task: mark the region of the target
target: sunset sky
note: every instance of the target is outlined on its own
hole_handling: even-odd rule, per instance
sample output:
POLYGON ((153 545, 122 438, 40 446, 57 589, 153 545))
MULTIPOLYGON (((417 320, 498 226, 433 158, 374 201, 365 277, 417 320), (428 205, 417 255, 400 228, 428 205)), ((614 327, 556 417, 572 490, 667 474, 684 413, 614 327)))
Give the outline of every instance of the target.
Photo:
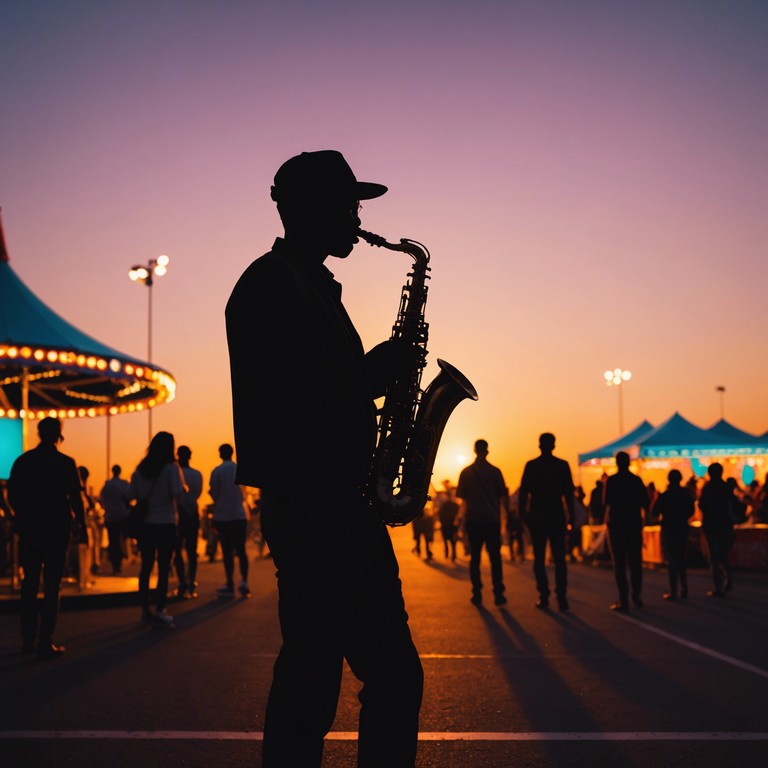
MULTIPOLYGON (((623 393, 626 430, 647 418, 656 425, 676 411, 705 428, 721 417, 717 386, 725 386, 725 417, 744 430, 768 431, 766 332, 768 325, 768 4, 693 0, 561 2, 389 0, 385 3, 236 0, 222 2, 25 1, 0 3, 0 202, 12 268, 42 300, 82 330, 129 355, 146 358, 147 289, 128 280, 128 268, 164 253, 171 258, 169 273, 154 286, 154 361, 177 377, 177 400, 154 411, 154 424, 193 448, 193 463, 207 474, 217 461, 216 447, 233 436, 223 309, 236 278, 283 231, 268 189, 278 165, 301 150, 342 150, 360 179, 389 185, 388 195, 363 205, 363 226, 392 240, 407 236, 426 244, 432 254, 433 276, 428 307, 430 359, 447 358, 473 381, 481 400, 460 404, 445 433, 434 473, 455 479, 476 438, 483 436, 513 489, 543 430, 557 434, 557 453, 576 467, 576 455, 618 437, 617 391, 604 384, 603 371, 618 366, 633 371, 623 393)), ((344 301, 368 348, 389 335, 410 259, 360 243, 347 261, 326 262, 344 285, 344 301)), ((91 468, 96 486, 104 480, 106 433, 104 419, 67 421, 64 451, 91 468)), ((112 458, 131 472, 146 448, 146 414, 113 419, 112 458)))

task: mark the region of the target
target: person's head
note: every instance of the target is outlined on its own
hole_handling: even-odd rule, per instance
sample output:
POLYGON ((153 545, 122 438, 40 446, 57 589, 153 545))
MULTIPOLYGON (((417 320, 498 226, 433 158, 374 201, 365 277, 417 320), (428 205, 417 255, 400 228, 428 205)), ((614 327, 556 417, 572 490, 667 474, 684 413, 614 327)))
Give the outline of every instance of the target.
POLYGON ((723 471, 723 466, 718 462, 714 462, 709 465, 707 469, 707 473, 710 479, 715 480, 722 479, 723 471))
POLYGON ((488 455, 489 451, 488 442, 483 439, 477 439, 474 445, 474 452, 478 458, 484 458, 488 455))
POLYGON ((188 466, 192 453, 190 448, 185 445, 180 445, 177 450, 177 455, 179 462, 181 466, 188 466))
POLYGON ((221 444, 218 449, 220 458, 224 461, 228 461, 231 460, 234 453, 233 447, 229 444, 221 444))
POLYGON ((156 434, 152 439, 147 450, 146 455, 139 465, 138 468, 144 476, 152 478, 158 477, 164 466, 175 461, 175 437, 170 433, 162 431, 156 434))
POLYGON ((678 469, 673 469, 669 471, 667 477, 668 483, 670 487, 679 487, 682 482, 682 474, 678 469))
POLYGON ((618 470, 625 471, 629 469, 630 463, 630 458, 628 453, 624 451, 620 451, 616 454, 615 459, 618 470))
POLYGON ((114 478, 119 478, 122 472, 122 470, 121 466, 116 464, 112 466, 111 470, 114 478))
POLYGON ((86 483, 90 475, 89 470, 84 466, 78 466, 77 469, 81 481, 84 485, 86 483))
POLYGON ((63 440, 61 421, 57 418, 53 417, 46 417, 39 422, 37 427, 38 431, 38 435, 41 443, 52 445, 56 445, 63 440))
POLYGON ((554 434, 546 432, 541 434, 539 438, 539 447, 542 453, 550 453, 554 450, 555 446, 555 438, 554 434))
POLYGON ((333 149, 311 152, 304 152, 287 160, 277 171, 271 191, 271 197, 277 204, 279 214, 285 228, 286 238, 328 255, 346 259, 357 240, 357 231, 360 225, 359 213, 360 201, 380 197, 388 188, 379 184, 358 181, 341 153, 333 149))

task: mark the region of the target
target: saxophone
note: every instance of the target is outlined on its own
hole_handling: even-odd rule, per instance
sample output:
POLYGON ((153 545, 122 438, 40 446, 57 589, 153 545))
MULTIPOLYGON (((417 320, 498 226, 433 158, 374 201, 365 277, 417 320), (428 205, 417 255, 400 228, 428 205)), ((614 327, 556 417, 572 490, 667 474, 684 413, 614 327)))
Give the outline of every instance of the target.
POLYGON ((379 411, 378 434, 370 475, 365 494, 373 511, 389 526, 403 526, 418 517, 429 499, 429 486, 439 443, 445 426, 455 407, 464 399, 478 400, 477 392, 469 380, 452 365, 442 360, 437 360, 440 372, 425 390, 421 391, 421 375, 426 364, 428 325, 424 319, 430 256, 425 246, 411 239, 401 239, 399 243, 389 243, 381 236, 359 229, 358 235, 371 245, 406 253, 414 259, 414 265, 402 290, 398 313, 390 338, 407 341, 421 350, 416 366, 405 376, 394 379, 387 388, 383 406, 379 411))

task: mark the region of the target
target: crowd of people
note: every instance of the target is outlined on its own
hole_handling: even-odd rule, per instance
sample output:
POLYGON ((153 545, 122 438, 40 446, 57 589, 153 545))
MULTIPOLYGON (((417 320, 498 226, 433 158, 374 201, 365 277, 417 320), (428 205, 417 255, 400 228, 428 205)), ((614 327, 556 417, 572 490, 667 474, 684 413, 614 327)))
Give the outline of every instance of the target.
POLYGON ((587 524, 599 530, 614 569, 618 599, 609 605, 612 610, 622 612, 643 607, 642 586, 643 527, 657 525, 661 528, 661 544, 670 584, 662 599, 675 602, 688 596, 687 567, 691 546, 691 524, 697 520, 701 530, 701 547, 711 567, 712 585, 706 596, 720 599, 733 589, 733 575, 728 556, 735 540, 734 526, 768 522, 768 486, 754 481, 743 489, 735 478, 723 479, 723 467, 718 461, 710 464, 702 487, 694 474, 685 484, 679 469, 669 470, 666 490, 658 491, 652 481, 646 485, 630 468, 630 456, 624 452, 616 453, 616 474, 602 476, 588 498, 581 486, 574 486, 567 462, 554 456, 555 436, 546 432, 540 436, 540 457, 527 463, 519 489, 509 495, 500 472, 487 463, 487 441, 476 442, 477 461, 464 470, 457 489, 446 479, 426 510, 413 524, 414 553, 432 561, 435 534, 441 534, 444 558, 455 561, 457 545, 461 544, 465 557, 470 557, 471 603, 482 604, 480 553, 484 546, 489 557, 496 604, 506 603, 500 569, 502 542, 507 542, 510 562, 525 562, 527 548, 531 551, 538 594, 536 608, 548 609, 550 598, 547 557, 554 563, 555 593, 560 611, 570 610, 567 597, 567 563, 588 560, 582 545, 582 530, 587 524), (480 519, 485 519, 485 527, 477 527, 480 519))
MULTIPOLYGON (((58 449, 63 439, 61 421, 48 417, 38 423, 39 446, 21 455, 14 464, 6 488, 0 489, 3 539, 2 560, 3 573, 13 567, 13 533, 18 535, 18 562, 22 575, 22 647, 25 653, 36 652, 41 659, 59 656, 66 650, 52 640, 58 613, 60 583, 67 579, 85 590, 109 563, 112 575, 121 576, 126 559, 140 558, 139 591, 142 624, 172 628, 175 621, 166 609, 171 568, 175 568, 178 586, 173 596, 186 599, 197 598, 198 547, 201 527, 199 500, 203 492, 203 474, 190 465, 192 452, 187 445, 176 448, 173 434, 158 431, 129 480, 123 479, 120 465, 112 466, 112 475, 97 494, 89 484, 90 472, 58 449), (38 616, 37 597, 42 575, 45 598, 38 616), (150 591, 150 574, 157 567, 157 587, 150 591), (137 530, 128 528, 133 515, 139 517, 137 530)), ((248 584, 248 557, 244 548, 250 520, 257 515, 257 503, 250 507, 242 488, 233 481, 236 470, 232 445, 224 444, 219 447, 221 462, 210 475, 209 493, 213 501, 203 513, 209 517, 207 548, 213 538, 221 545, 225 582, 217 591, 219 597, 252 596, 248 584), (240 580, 235 589, 234 558, 238 558, 240 580)), ((214 560, 215 549, 208 558, 214 560)))

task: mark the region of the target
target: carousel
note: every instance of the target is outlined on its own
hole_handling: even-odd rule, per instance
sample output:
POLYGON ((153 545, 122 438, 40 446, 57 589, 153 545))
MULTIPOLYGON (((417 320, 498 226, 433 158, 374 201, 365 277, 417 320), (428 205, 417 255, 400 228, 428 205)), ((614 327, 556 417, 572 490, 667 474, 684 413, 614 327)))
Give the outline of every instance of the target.
POLYGON ((87 335, 61 317, 44 303, 20 280, 11 267, 0 220, 0 478, 7 478, 11 463, 27 446, 27 433, 31 422, 50 416, 62 419, 108 417, 145 410, 170 401, 175 397, 176 382, 171 374, 157 366, 124 354, 87 335))

